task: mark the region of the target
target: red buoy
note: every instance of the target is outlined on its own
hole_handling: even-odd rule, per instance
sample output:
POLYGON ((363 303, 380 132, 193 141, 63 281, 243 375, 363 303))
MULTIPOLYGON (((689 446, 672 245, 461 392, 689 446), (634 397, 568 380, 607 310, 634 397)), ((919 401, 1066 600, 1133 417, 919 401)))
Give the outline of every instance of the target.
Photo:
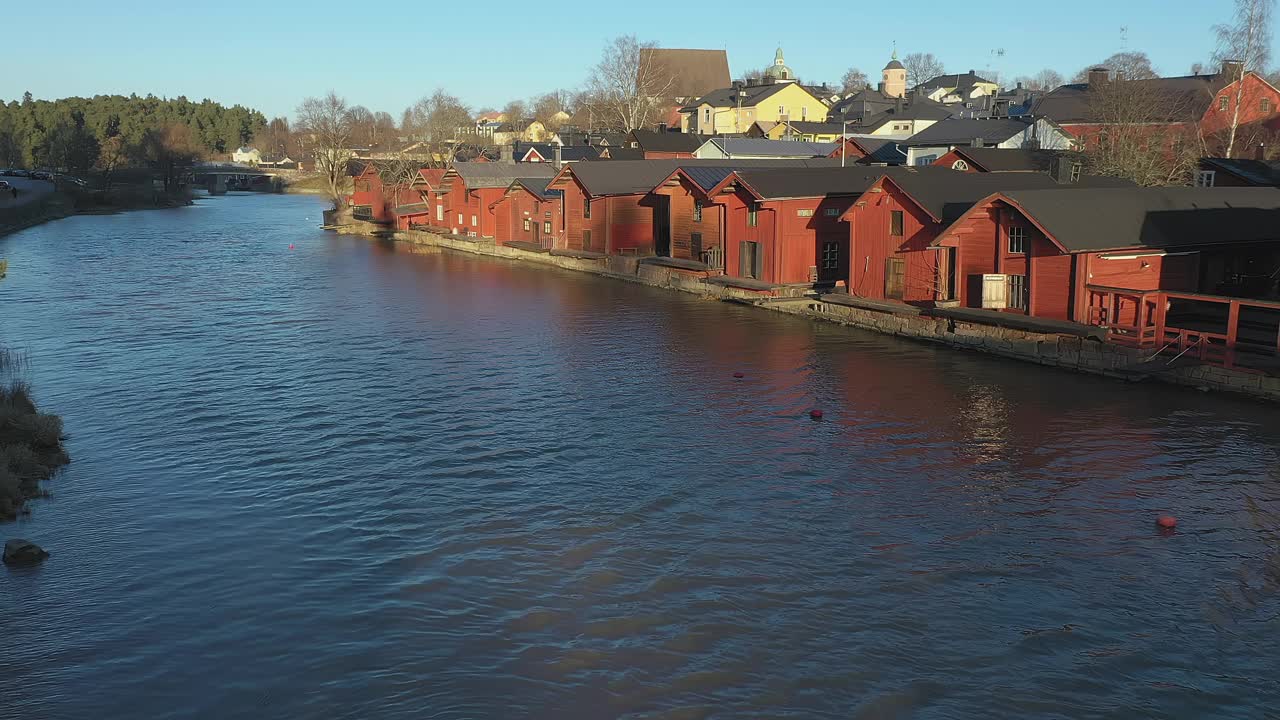
POLYGON ((287 247, 291 250, 295 249, 295 245, 293 244, 291 244, 287 247))
POLYGON ((738 378, 740 379, 745 377, 745 374, 741 372, 734 372, 733 375, 734 378, 738 378))
POLYGON ((1165 529, 1174 529, 1177 525, 1177 521, 1175 517, 1171 516, 1161 516, 1156 520, 1158 527, 1165 529))
POLYGON ((818 420, 823 419, 823 411, 816 409, 810 411, 809 415, 810 415, 811 419, 818 420))

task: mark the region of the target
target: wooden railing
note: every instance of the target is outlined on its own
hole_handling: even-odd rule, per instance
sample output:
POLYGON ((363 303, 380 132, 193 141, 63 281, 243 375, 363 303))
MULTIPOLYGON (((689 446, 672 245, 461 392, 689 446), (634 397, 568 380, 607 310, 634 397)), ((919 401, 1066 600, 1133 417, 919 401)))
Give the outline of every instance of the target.
POLYGON ((1170 353, 1211 365, 1255 371, 1280 372, 1280 303, 1183 292, 1134 290, 1089 285, 1086 289, 1088 293, 1088 324, 1107 329, 1107 341, 1124 346, 1170 353))
POLYGON ((373 210, 371 205, 354 205, 352 208, 352 216, 356 219, 370 221, 373 219, 373 210))

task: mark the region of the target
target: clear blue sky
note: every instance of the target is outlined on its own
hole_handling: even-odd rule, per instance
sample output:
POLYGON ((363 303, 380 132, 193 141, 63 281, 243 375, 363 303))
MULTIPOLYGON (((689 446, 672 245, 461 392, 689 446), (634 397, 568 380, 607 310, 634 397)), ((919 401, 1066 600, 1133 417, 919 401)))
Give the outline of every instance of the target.
POLYGON ((1007 78, 1049 67, 1067 75, 1122 49, 1121 27, 1127 26, 1127 48, 1146 51, 1162 74, 1186 74, 1193 62, 1206 60, 1214 45, 1210 26, 1231 19, 1231 0, 1079 0, 1073 3, 933 0, 888 3, 800 5, 795 12, 775 0, 726 3, 714 12, 678 4, 637 3, 531 4, 507 0, 467 3, 331 0, 178 0, 42 0, 8 3, 2 17, 7 28, 0 60, 0 100, 12 100, 29 90, 39 98, 131 92, 245 104, 272 115, 291 115, 300 98, 334 89, 351 101, 395 115, 439 85, 476 107, 580 85, 608 38, 628 32, 666 47, 726 48, 733 74, 768 64, 780 43, 790 66, 806 81, 838 81, 847 67, 858 66, 876 81, 896 39, 900 53, 931 51, 952 71, 997 69, 1007 78), (528 7, 542 8, 541 16, 521 20, 528 7), (441 26, 432 22, 437 13, 447 18, 441 26), (1005 49, 1003 59, 992 56, 995 48, 1005 49))

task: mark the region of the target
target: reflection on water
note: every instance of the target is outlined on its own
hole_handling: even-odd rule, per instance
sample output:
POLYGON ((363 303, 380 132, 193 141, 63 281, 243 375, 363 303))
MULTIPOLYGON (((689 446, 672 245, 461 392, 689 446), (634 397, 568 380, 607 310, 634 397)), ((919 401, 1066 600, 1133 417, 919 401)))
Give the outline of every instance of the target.
POLYGON ((74 463, 24 523, 4 528, 54 551, 44 568, 0 573, 2 717, 688 718, 1264 717, 1276 706, 1279 437, 1273 408, 1189 391, 1087 378, 589 277, 318 232, 319 204, 306 197, 225 197, 179 211, 65 219, 0 241, 12 269, 0 289, 0 337, 27 350, 39 400, 65 415, 74 463), (1179 530, 1162 536, 1152 523, 1163 512, 1179 516, 1179 530))

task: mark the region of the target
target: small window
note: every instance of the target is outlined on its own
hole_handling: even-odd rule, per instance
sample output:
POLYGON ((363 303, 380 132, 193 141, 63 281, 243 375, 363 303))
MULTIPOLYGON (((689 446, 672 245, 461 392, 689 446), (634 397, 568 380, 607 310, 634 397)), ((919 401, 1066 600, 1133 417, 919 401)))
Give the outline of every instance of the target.
POLYGON ((798 209, 796 212, 797 217, 811 217, 814 215, 814 211, 811 209, 798 209))
POLYGON ((802 121, 807 119, 807 106, 802 106, 801 113, 802 121))
POLYGON ((472 215, 471 218, 471 223, 472 227, 476 227, 478 224, 476 215, 472 215))
POLYGON ((549 221, 544 221, 543 226, 543 233, 549 236, 552 232, 552 223, 549 221))
POLYGON ((1219 98, 1219 111, 1227 111, 1229 108, 1229 99, 1226 95, 1219 98))
POLYGON ((1028 305, 1027 280, 1026 275, 1010 275, 1008 278, 1008 308, 1022 310, 1026 310, 1028 305))
POLYGON ((443 221, 443 217, 444 209, 443 205, 436 205, 436 221, 442 223, 443 221))
POLYGON ((969 170, 969 167, 966 161, 962 160, 956 160, 952 165, 952 169, 958 171, 964 172, 969 170))
POLYGON ((1073 163, 1070 175, 1070 182, 1075 183, 1079 182, 1082 172, 1082 163, 1073 163))
POLYGON ((523 220, 523 230, 526 232, 530 231, 531 227, 531 221, 527 218, 523 220))
POLYGON ((748 227, 758 227, 758 211, 753 209, 748 212, 748 227))
POLYGON ((825 242, 823 246, 822 255, 822 270, 839 270, 839 252, 840 244, 837 242, 825 242))
POLYGON ((782 117, 786 115, 786 110, 785 106, 781 105, 779 106, 778 107, 778 113, 779 117, 782 117))
POLYGON ((693 207, 693 222, 702 222, 703 218, 703 206, 701 200, 695 200, 693 207))
POLYGON ((464 224, 464 218, 463 214, 459 213, 457 216, 457 223, 460 225, 464 224))
POLYGON ((1268 113, 1272 111, 1272 100, 1269 98, 1261 98, 1259 102, 1259 107, 1261 112, 1268 113))
POLYGON ((583 215, 584 219, 591 219, 591 202, 589 198, 584 198, 583 211, 583 215))
POLYGON ((1195 185, 1197 187, 1214 187, 1216 179, 1216 171, 1201 171, 1197 173, 1195 185))
POLYGON ((1018 226, 1011 226, 1008 230, 1008 250, 1009 254, 1026 254, 1026 232, 1025 228, 1018 226))
POLYGON ((904 213, 900 210, 891 211, 891 223, 890 234, 894 237, 902 237, 904 233, 904 213))
POLYGON ((711 119, 711 113, 710 108, 704 108, 704 123, 709 123, 711 119))
POLYGON ((837 217, 841 214, 839 208, 827 208, 823 210, 826 217, 837 217))

